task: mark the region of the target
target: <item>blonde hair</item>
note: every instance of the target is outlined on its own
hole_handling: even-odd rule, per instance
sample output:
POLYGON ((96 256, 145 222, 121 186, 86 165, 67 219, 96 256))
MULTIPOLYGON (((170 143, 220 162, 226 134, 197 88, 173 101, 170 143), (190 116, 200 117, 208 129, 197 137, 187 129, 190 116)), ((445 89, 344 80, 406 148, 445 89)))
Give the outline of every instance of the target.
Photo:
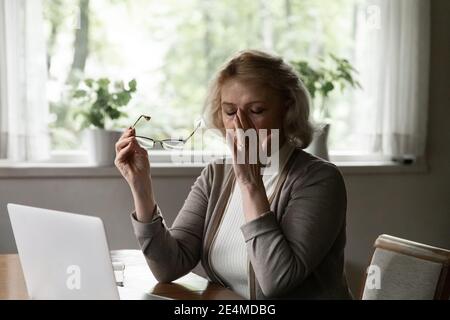
POLYGON ((306 88, 301 80, 295 70, 280 57, 256 50, 245 50, 239 52, 230 58, 219 70, 211 82, 209 88, 204 107, 203 114, 207 125, 212 128, 218 129, 225 135, 225 130, 223 126, 221 107, 221 88, 228 79, 251 80, 264 86, 268 86, 276 90, 280 95, 286 106, 286 111, 283 122, 283 130, 285 135, 289 142, 298 147, 305 148, 311 143, 313 132, 313 127, 309 120, 310 106, 311 98, 306 88))

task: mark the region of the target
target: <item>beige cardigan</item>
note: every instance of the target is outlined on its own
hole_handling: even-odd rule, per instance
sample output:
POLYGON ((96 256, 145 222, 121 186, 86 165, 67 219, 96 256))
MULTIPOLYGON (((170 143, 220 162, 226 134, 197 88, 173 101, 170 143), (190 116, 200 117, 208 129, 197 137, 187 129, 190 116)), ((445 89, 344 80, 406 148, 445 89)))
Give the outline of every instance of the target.
MULTIPOLYGON (((241 227, 246 243, 250 264, 250 275, 249 280, 253 299, 346 299, 351 298, 347 285, 344 270, 344 250, 346 238, 346 189, 342 176, 337 167, 300 149, 295 149, 281 175, 273 196, 270 200, 272 210, 247 223, 241 227)), ((223 284, 210 268, 209 255, 212 240, 218 228, 235 180, 231 164, 224 164, 217 161, 208 165, 197 179, 171 228, 167 228, 159 215, 150 223, 139 223, 132 213, 132 223, 136 236, 150 268, 159 282, 170 282, 188 273, 201 261, 202 265, 211 281, 223 284)))

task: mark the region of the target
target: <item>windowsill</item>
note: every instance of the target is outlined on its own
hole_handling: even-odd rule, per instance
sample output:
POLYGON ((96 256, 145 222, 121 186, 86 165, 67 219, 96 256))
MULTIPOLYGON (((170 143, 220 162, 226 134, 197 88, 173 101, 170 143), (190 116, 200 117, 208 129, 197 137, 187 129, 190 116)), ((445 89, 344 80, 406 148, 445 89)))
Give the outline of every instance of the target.
MULTIPOLYGON (((77 163, 35 163, 23 163, 19 164, 0 164, 0 179, 33 178, 121 178, 120 174, 114 166, 103 167, 77 163)), ((397 174, 424 174, 429 172, 428 167, 426 163, 420 163, 404 165, 386 161, 361 161, 357 162, 334 162, 339 168, 344 175, 397 174)), ((192 164, 184 165, 165 163, 153 163, 151 166, 152 177, 195 177, 199 175, 205 164, 192 164)))

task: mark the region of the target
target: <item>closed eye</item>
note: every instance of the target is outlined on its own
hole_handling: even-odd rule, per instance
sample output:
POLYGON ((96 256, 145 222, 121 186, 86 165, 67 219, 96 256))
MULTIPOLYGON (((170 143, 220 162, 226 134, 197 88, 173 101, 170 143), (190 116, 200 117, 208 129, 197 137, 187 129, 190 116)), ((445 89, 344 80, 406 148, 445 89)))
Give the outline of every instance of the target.
POLYGON ((232 116, 232 115, 236 114, 236 111, 230 110, 229 111, 225 111, 225 112, 228 116, 232 116))
POLYGON ((250 111, 254 114, 260 114, 264 112, 266 110, 262 109, 255 109, 250 111))

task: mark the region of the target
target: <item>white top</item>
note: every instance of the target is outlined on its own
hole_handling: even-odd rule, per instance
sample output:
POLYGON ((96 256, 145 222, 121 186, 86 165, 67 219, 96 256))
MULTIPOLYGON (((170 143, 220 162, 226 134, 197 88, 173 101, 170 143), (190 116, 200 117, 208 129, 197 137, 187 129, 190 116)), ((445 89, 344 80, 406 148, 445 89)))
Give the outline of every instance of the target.
MULTIPOLYGON (((234 291, 246 299, 250 299, 250 294, 248 282, 248 269, 249 263, 246 246, 240 227, 246 223, 243 211, 243 206, 239 184, 235 183, 234 187, 215 238, 211 246, 210 258, 211 260, 211 266, 218 277, 234 291)), ((279 174, 285 165, 294 148, 286 142, 279 151, 272 156, 279 157, 279 169, 272 174, 268 175, 263 175, 263 180, 267 196, 270 197, 274 190, 279 178, 279 174)))

